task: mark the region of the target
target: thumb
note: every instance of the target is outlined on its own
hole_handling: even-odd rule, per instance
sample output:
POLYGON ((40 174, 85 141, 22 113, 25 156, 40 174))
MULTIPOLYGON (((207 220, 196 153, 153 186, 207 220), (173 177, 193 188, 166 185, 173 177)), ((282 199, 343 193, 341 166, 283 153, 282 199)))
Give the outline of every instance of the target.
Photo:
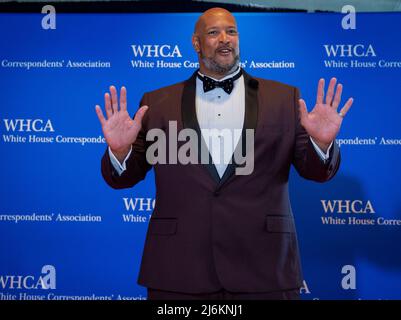
POLYGON ((146 112, 149 108, 149 107, 145 105, 146 106, 141 106, 137 112, 136 113, 134 119, 135 122, 139 122, 137 123, 140 124, 142 123, 142 120, 146 112))
POLYGON ((300 116, 301 120, 305 118, 308 114, 308 113, 305 101, 303 99, 299 99, 299 108, 300 116))

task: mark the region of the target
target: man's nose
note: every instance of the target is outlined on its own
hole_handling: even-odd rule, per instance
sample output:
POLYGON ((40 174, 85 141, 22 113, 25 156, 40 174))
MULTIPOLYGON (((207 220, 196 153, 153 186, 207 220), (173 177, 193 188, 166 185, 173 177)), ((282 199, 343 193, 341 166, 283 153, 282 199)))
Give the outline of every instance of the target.
POLYGON ((228 39, 227 35, 225 31, 222 31, 220 34, 219 41, 225 43, 229 40, 228 39))

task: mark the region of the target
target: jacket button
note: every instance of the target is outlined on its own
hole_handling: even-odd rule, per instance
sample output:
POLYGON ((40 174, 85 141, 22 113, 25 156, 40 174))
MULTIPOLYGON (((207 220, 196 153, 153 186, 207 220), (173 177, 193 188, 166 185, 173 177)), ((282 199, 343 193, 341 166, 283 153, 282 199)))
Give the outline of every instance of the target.
POLYGON ((213 194, 216 198, 217 197, 220 195, 220 192, 216 190, 216 192, 215 190, 213 194))

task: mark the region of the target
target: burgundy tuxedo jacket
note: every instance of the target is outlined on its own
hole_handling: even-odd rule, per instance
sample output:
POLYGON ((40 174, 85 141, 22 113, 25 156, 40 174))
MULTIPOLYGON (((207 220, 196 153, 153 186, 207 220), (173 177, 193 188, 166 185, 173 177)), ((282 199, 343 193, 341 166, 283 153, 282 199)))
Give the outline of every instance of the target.
MULTIPOLYGON (((328 161, 321 160, 300 123, 298 107, 299 91, 295 88, 278 82, 252 77, 244 72, 245 90, 245 116, 243 129, 254 129, 254 171, 249 175, 235 175, 236 162, 230 163, 221 180, 213 164, 154 164, 156 191, 156 204, 149 223, 138 281, 140 285, 156 289, 187 293, 205 293, 217 291, 223 288, 233 292, 268 292, 302 287, 302 276, 296 232, 288 191, 289 170, 292 164, 303 178, 321 182, 327 181, 335 175, 340 165, 339 147, 334 142, 328 161)), ((107 150, 102 159, 101 168, 104 179, 113 188, 130 188, 145 178, 146 174, 152 167, 146 160, 146 150, 152 142, 144 139, 148 130, 158 128, 169 134, 169 121, 178 121, 178 130, 191 127, 201 135, 196 115, 195 100, 196 72, 191 78, 183 82, 159 89, 145 94, 140 104, 150 106, 142 122, 142 128, 133 146, 133 151, 126 163, 127 169, 120 177, 113 169, 107 150)), ((178 147, 184 143, 179 141, 178 147)))

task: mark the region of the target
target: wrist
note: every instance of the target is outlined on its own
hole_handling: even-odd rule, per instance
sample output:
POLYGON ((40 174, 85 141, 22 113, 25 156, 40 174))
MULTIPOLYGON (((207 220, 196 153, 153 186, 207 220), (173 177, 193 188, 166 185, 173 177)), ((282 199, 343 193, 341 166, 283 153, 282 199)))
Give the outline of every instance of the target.
POLYGON ((331 143, 325 143, 318 140, 312 137, 311 137, 317 146, 325 153, 326 153, 331 143))
POLYGON ((123 162, 126 157, 130 151, 131 150, 131 146, 129 146, 129 147, 121 149, 112 149, 110 146, 110 150, 120 163, 123 162))

